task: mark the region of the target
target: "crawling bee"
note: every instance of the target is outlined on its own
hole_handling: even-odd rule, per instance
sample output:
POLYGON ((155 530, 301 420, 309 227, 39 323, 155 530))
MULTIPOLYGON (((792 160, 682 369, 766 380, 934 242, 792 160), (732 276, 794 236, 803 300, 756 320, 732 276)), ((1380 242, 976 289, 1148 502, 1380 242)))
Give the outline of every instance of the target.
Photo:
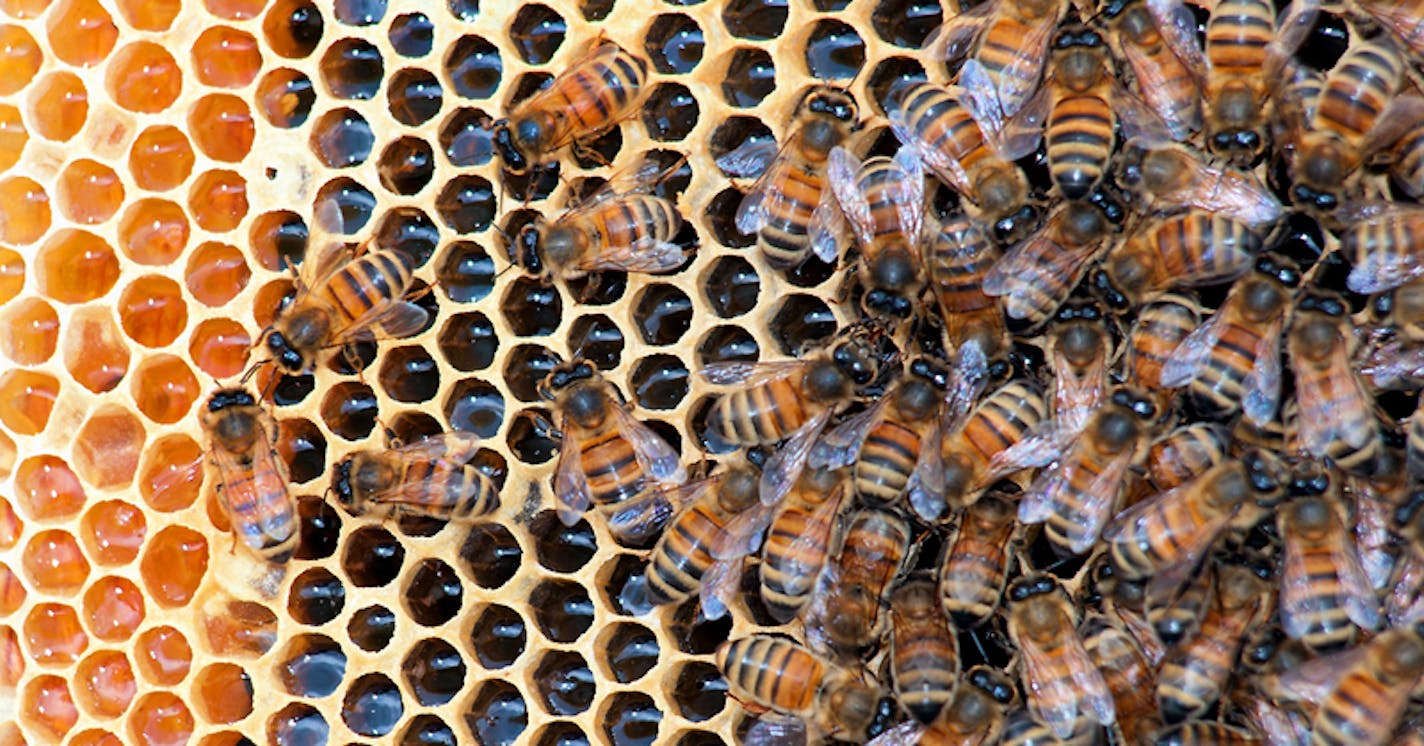
POLYGON ((790 719, 758 722, 764 738, 795 734, 804 740, 808 729, 815 728, 853 740, 864 740, 874 717, 878 696, 875 689, 863 683, 850 671, 823 661, 795 642, 766 635, 754 635, 723 643, 717 650, 716 661, 736 698, 758 704, 790 719))
POLYGON ((213 393, 200 417, 202 427, 209 440, 209 456, 218 471, 217 498, 228 515, 237 538, 258 558, 277 564, 285 563, 296 549, 299 537, 295 502, 287 491, 288 477, 284 464, 276 455, 273 445, 276 434, 275 424, 250 393, 243 389, 220 389, 213 393))
POLYGON ((1116 716, 1113 698, 1102 675, 1086 651, 1076 628, 1076 615, 1066 594, 1051 576, 1036 574, 1023 577, 1013 583, 1009 591, 1008 632, 1021 654, 1020 671, 1030 712, 1061 739, 1073 735, 1081 715, 1103 725, 1112 725, 1116 716))
POLYGON ((479 439, 467 433, 452 432, 383 451, 357 451, 338 463, 332 485, 340 504, 355 515, 375 513, 387 515, 408 514, 429 516, 442 519, 465 519, 487 515, 499 507, 498 489, 491 478, 465 463, 478 451, 479 439))

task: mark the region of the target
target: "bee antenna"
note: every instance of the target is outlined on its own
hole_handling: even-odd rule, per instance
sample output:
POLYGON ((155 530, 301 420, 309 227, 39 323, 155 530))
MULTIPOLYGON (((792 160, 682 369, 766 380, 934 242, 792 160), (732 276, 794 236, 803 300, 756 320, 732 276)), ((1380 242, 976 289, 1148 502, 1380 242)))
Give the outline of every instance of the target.
POLYGON ((981 659, 987 662, 989 659, 987 652, 979 636, 978 629, 976 628, 969 629, 970 637, 980 655, 981 659))

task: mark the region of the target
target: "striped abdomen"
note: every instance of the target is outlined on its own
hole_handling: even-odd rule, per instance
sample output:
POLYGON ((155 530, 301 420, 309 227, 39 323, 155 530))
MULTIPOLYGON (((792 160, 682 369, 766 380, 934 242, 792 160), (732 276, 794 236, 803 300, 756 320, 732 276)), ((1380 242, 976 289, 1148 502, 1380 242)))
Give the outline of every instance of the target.
POLYGON ((1157 715, 1158 706, 1153 693, 1156 678, 1155 667, 1150 664, 1129 633, 1098 618, 1092 618, 1084 631, 1084 647, 1090 658, 1100 671, 1113 697, 1118 724, 1122 727, 1127 743, 1140 744, 1153 742, 1147 735, 1162 725, 1157 715))
MULTIPOLYGON (((1254 368, 1257 350, 1264 338, 1255 326, 1234 318, 1227 321, 1218 341, 1202 364, 1197 376, 1189 385, 1188 392, 1201 416, 1226 418, 1240 410, 1245 392, 1245 380, 1254 368)), ((1231 313, 1232 309, 1228 305, 1221 312, 1231 313)))
MULTIPOLYGON (((1282 573, 1281 604, 1295 609, 1295 616, 1300 632, 1298 639, 1314 650, 1333 648, 1349 644, 1355 638, 1356 630, 1346 608, 1348 593, 1340 579, 1336 562, 1338 551, 1332 544, 1346 539, 1326 536, 1314 542, 1301 535, 1286 539, 1286 556, 1282 573)), ((1336 527, 1332 531, 1343 530, 1336 527)))
POLYGON ((1407 194, 1417 198, 1424 195, 1424 123, 1408 131, 1393 148, 1394 159, 1390 167, 1390 172, 1395 180, 1407 194))
POLYGON ((959 656, 956 637, 939 609, 933 584, 927 581, 917 580, 904 583, 895 593, 891 608, 893 627, 892 671, 895 691, 901 703, 920 722, 932 722, 950 699, 956 686, 959 656))
POLYGON ((994 455, 1018 442, 1026 433, 1046 417, 1046 406, 1042 394, 1024 383, 1013 382, 1001 388, 979 405, 964 426, 958 439, 986 464, 994 455))
POLYGON ((1163 714, 1169 722, 1177 722, 1204 714, 1220 697, 1231 676, 1248 633, 1255 622, 1260 601, 1260 586, 1245 568, 1230 567, 1219 570, 1217 598, 1205 614, 1195 638, 1170 651, 1160 671, 1157 692, 1163 714))
POLYGON ((1372 127, 1391 101, 1403 77, 1404 60, 1391 45, 1377 41, 1367 41, 1353 45, 1330 72, 1316 105, 1312 128, 1332 130, 1351 143, 1358 143, 1372 127))
POLYGON ((1237 78, 1255 79, 1260 76, 1267 57, 1267 46, 1275 35, 1275 12, 1269 0, 1226 0, 1216 5, 1207 24, 1205 54, 1211 66, 1212 79, 1237 78))
POLYGON ((1070 95, 1058 101, 1051 113, 1046 127, 1045 138, 1051 178, 1064 197, 1071 200, 1085 199, 1101 180, 1112 154, 1115 124, 1115 114, 1107 101, 1099 95, 1070 95))
MULTIPOLYGON (((906 125, 925 148, 944 159, 958 162, 965 172, 972 174, 978 163, 994 155, 982 130, 967 110, 961 106, 955 98, 942 88, 926 83, 910 86, 903 97, 902 108, 906 125)), ((941 173, 941 179, 956 185, 959 181, 941 173)))
POLYGON ((738 445, 755 445, 776 443, 784 439, 801 427, 815 415, 814 407, 802 394, 799 375, 792 375, 750 387, 728 392, 714 406, 709 416, 709 426, 716 437, 728 443, 738 445))
MULTIPOLYGON (((1094 483, 1118 453, 1104 451, 1082 441, 1076 449, 1083 454, 1077 457, 1067 485, 1057 492, 1052 501, 1053 509, 1044 524, 1045 535, 1057 549, 1067 554, 1081 554, 1072 547, 1079 546, 1090 546, 1095 543, 1107 516, 1097 514, 1105 512, 1110 516, 1117 506, 1119 485, 1107 487, 1115 493, 1110 495, 1099 495, 1093 490, 1094 483), (1105 511, 1092 511, 1087 504, 1090 500, 1104 501, 1108 504, 1105 511)), ((1072 452, 1065 459, 1074 459, 1072 452)))
POLYGON ((1174 565, 1182 559, 1205 525, 1212 521, 1216 516, 1207 512, 1202 499, 1188 498, 1157 500, 1133 521, 1130 530, 1110 543, 1109 551, 1116 567, 1123 577, 1130 580, 1144 578, 1174 565))
POLYGON ((649 72, 648 63, 610 43, 602 46, 579 65, 558 76, 550 87, 533 97, 510 117, 515 120, 524 108, 554 112, 560 125, 557 135, 550 140, 549 148, 554 149, 574 140, 592 138, 610 129, 631 113, 647 80, 649 72))
POLYGON ((710 545, 726 524, 727 518, 717 507, 714 500, 703 499, 696 502, 681 514, 668 527, 651 556, 647 576, 649 602, 655 605, 679 602, 700 590, 702 578, 714 562, 710 552, 710 545))
POLYGON ((725 643, 717 650, 717 665, 735 693, 766 707, 785 714, 809 715, 826 673, 824 665, 799 645, 781 638, 757 635, 725 643))
POLYGON ((593 505, 614 505, 642 493, 648 485, 647 476, 638 460, 632 444, 614 427, 609 427, 600 432, 587 434, 580 443, 580 453, 583 469, 587 477, 590 496, 593 505))
POLYGON ((1165 295, 1143 307, 1133 328, 1130 339, 1132 367, 1136 384, 1143 389, 1151 391, 1160 389, 1162 367, 1179 345, 1200 324, 1200 317, 1193 302, 1188 298, 1177 295, 1165 295))
POLYGON ((941 308, 947 317, 960 313, 976 311, 996 305, 997 300, 983 292, 984 277, 1001 255, 1001 251, 991 242, 976 223, 963 216, 948 218, 942 230, 930 245, 926 253, 929 276, 941 308))
POLYGON ((335 273, 320 287, 314 290, 316 299, 327 308, 332 309, 340 317, 339 322, 332 325, 333 330, 345 328, 377 307, 389 304, 402 298, 410 288, 413 276, 413 268, 409 259, 403 252, 387 249, 366 254, 348 263, 335 273))
POLYGON ((1400 728, 1400 722, 1410 703, 1411 688, 1417 685, 1424 666, 1424 641, 1415 630, 1401 628, 1383 634, 1371 641, 1362 659, 1349 666, 1320 705, 1313 722, 1314 743, 1329 746, 1382 746, 1388 743, 1400 743, 1400 738, 1411 732, 1418 734, 1418 725, 1400 728))
POLYGON ((771 266, 776 269, 784 269, 801 264, 808 255, 810 247, 809 230, 812 214, 820 202, 825 184, 825 163, 810 164, 804 162, 794 167, 786 168, 782 179, 775 186, 776 198, 765 197, 762 202, 767 211, 766 219, 759 232, 758 245, 771 266))
POLYGON ((1153 444, 1149 450, 1147 466, 1152 483, 1160 490, 1166 491, 1186 483, 1219 463, 1226 457, 1231 435, 1222 425, 1214 423, 1196 423, 1179 427, 1167 436, 1153 444))
MULTIPOLYGON (((285 562, 295 549, 298 539, 295 503, 288 493, 287 481, 276 465, 275 456, 268 450, 243 465, 247 470, 224 470, 218 496, 228 510, 233 530, 255 554, 272 562, 285 562)), ((259 444, 257 448, 270 448, 264 444, 259 444)))
POLYGON ((1161 275, 1158 287, 1231 279, 1248 270, 1255 256, 1262 249, 1262 238, 1246 224, 1220 215, 1195 210, 1186 214, 1164 220, 1153 232, 1150 240, 1161 259, 1161 275))
POLYGON ((996 89, 1006 95, 1001 103, 1005 114, 1011 116, 1021 109, 1037 86, 1041 76, 1045 58, 1044 50, 1032 48, 1040 38, 1045 42, 1047 33, 1057 21, 1058 8, 1046 9, 1043 17, 1019 19, 1010 13, 1000 13, 982 33, 974 58, 985 67, 996 89))
POLYGON ((419 459, 406 460, 401 480, 405 484, 427 484, 433 487, 429 493, 436 501, 419 506, 423 513, 445 519, 463 519, 489 514, 499 507, 498 489, 488 476, 471 466, 450 463, 442 459, 419 459))
POLYGON ((625 250, 641 241, 667 242, 671 240, 681 226, 681 217, 675 205, 666 199, 647 194, 629 194, 606 200, 584 218, 580 218, 580 225, 588 239, 589 255, 582 258, 580 269, 597 269, 605 249, 625 250))
POLYGON ((1009 558, 1009 540, 1016 526, 1014 508, 992 493, 982 498, 967 510, 953 544, 945 554, 939 576, 940 601, 944 610, 962 626, 977 626, 989 618, 1000 603, 1005 584, 1009 558))
POLYGON ((764 543, 760 573, 762 600, 773 617, 783 622, 795 617, 808 600, 828 557, 830 536, 835 518, 835 511, 818 511, 826 499, 839 499, 838 495, 829 495, 798 489, 787 500, 787 504, 771 525, 764 543), (805 537, 819 537, 817 541, 805 543, 805 537))
POLYGON ((1424 213, 1409 211, 1390 211, 1377 217, 1360 221, 1346 228, 1341 236, 1341 251, 1355 265, 1414 267, 1424 261, 1424 213))
POLYGON ((903 422, 888 416, 867 432, 854 471, 854 483, 857 494, 872 505, 889 504, 900 499, 916 466, 922 445, 922 433, 934 424, 927 422, 903 422))
POLYGON ((907 235, 906 228, 901 219, 901 213, 897 206, 905 175, 896 163, 886 158, 872 158, 863 165, 855 186, 868 207, 872 226, 872 245, 860 247, 868 259, 881 248, 891 245, 918 247, 918 236, 907 235))

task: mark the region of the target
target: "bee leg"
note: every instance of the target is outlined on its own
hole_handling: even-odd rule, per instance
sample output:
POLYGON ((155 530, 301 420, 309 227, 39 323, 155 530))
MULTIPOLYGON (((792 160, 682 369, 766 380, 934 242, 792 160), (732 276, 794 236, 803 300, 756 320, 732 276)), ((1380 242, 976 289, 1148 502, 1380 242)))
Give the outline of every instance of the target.
POLYGON ((577 302, 582 305, 587 303, 596 296, 601 289, 604 283, 604 275, 600 272, 594 272, 587 275, 587 280, 577 294, 577 302))
POLYGON ((591 161, 605 167, 611 167, 612 164, 600 153, 581 141, 575 140, 572 147, 576 155, 584 160, 591 161))

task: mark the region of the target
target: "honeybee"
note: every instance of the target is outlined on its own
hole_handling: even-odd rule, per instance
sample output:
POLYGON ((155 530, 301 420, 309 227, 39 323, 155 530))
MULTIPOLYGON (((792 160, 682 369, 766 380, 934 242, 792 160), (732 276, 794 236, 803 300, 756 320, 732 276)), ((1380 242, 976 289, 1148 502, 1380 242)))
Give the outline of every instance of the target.
POLYGON ((637 111, 646 95, 649 65, 645 60, 627 52, 610 40, 599 38, 585 55, 576 60, 547 86, 512 108, 507 119, 494 123, 493 143, 507 170, 516 174, 522 174, 550 159, 563 147, 573 144, 577 147, 606 133, 637 111))
POLYGON ((1198 422, 1180 426, 1154 443, 1149 449, 1147 465, 1149 476, 1154 486, 1163 491, 1171 490, 1193 480, 1227 459, 1231 436, 1228 429, 1217 423, 1198 422))
POLYGON ((926 249, 926 262, 930 286, 938 302, 950 346, 957 350, 973 343, 988 359, 999 355, 1009 344, 1002 310, 997 299, 983 292, 984 277, 1001 255, 997 246, 989 240, 978 223, 962 215, 954 215, 945 220, 941 230, 929 243, 926 249))
MULTIPOLYGON (((320 352, 356 341, 374 339, 373 329, 378 325, 387 337, 403 337, 419 331, 428 321, 428 311, 405 299, 413 281, 414 262, 404 252, 393 249, 354 252, 339 241, 330 241, 320 249, 319 254, 304 261, 295 280, 296 293, 290 304, 280 309, 271 325, 262 332, 254 346, 264 345, 282 371, 294 376, 313 372, 320 352)), ((322 229, 339 224, 338 208, 332 201, 319 206, 314 228, 322 229)))
POLYGON ((1362 164, 1368 154, 1385 142, 1393 142, 1404 128, 1415 123, 1406 121, 1398 109, 1388 110, 1404 78, 1406 62, 1394 45, 1384 37, 1369 40, 1356 40, 1327 76, 1318 97, 1299 106, 1290 116, 1288 150, 1295 150, 1290 163, 1293 182, 1289 195, 1294 203, 1324 213, 1333 212, 1340 204, 1346 181, 1362 164))
POLYGON ((879 366, 876 350, 867 337, 855 328, 827 347, 803 359, 760 363, 729 362, 703 366, 699 375, 711 384, 739 386, 716 401, 708 416, 709 435, 725 443, 744 446, 767 445, 787 440, 765 464, 760 484, 762 503, 772 506, 780 501, 796 482, 812 448, 831 417, 849 403, 856 387, 866 385, 877 377, 879 366))
POLYGON ((1135 231, 1124 241, 1110 249, 1103 264, 1104 279, 1094 278, 1094 287, 1107 288, 1124 299, 1118 305, 1133 306, 1172 287, 1212 285, 1235 279, 1250 269, 1263 246, 1263 238, 1246 224, 1226 217, 1201 210, 1192 210, 1187 213, 1157 220, 1143 229, 1135 231))
MULTIPOLYGON (((1351 261, 1353 267, 1346 281, 1350 290, 1363 294, 1375 293, 1397 288, 1424 275, 1424 251, 1417 236, 1424 236, 1424 209, 1416 205, 1388 202, 1361 202, 1349 206, 1339 213, 1346 224, 1340 236, 1341 253, 1351 261)), ((1394 301, 1400 301, 1397 293, 1394 301)))
MULTIPOLYGON (((802 473, 798 482, 787 496, 771 524, 762 548, 762 563, 760 569, 760 595, 769 613, 779 621, 785 622, 795 617, 810 600, 825 567, 832 543, 836 520, 849 488, 849 476, 845 470, 812 469, 802 473)), ((721 558, 720 548, 714 548, 714 556, 721 558)), ((729 530, 734 535, 741 531, 729 530)))
POLYGON ((1167 723, 1176 723, 1203 715, 1222 695, 1235 666, 1248 632, 1268 614, 1267 589, 1263 581, 1245 567, 1218 565, 1214 599, 1208 606, 1195 637, 1170 651, 1161 669, 1156 690, 1162 714, 1167 723))
POLYGON ((1411 476, 1424 483, 1424 394, 1421 395, 1414 413, 1408 419, 1406 425, 1406 461, 1408 470, 1411 476))
MULTIPOLYGON (((865 291, 860 304, 871 317, 903 321, 909 318, 925 282, 921 245, 924 219, 924 178, 921 163, 913 150, 902 147, 893 159, 874 157, 861 163, 842 146, 831 150, 828 169, 828 181, 843 214, 857 239, 862 254, 857 275, 865 291)), ((843 234, 835 212, 826 212, 824 221, 812 221, 812 243, 837 242, 843 234)))
POLYGON ((348 455, 337 464, 332 486, 340 504, 353 514, 422 515, 448 520, 459 520, 487 515, 500 507, 498 489, 491 478, 466 463, 478 451, 480 440, 469 433, 452 432, 383 451, 360 450, 348 455))
POLYGON ((920 356, 912 360, 906 373, 897 384, 870 408, 828 431, 814 447, 808 459, 810 466, 836 468, 853 465, 855 493, 871 505, 890 505, 909 492, 926 489, 933 497, 922 499, 939 499, 941 472, 938 432, 942 402, 949 383, 949 371, 931 358, 920 356))
POLYGON ((1361 348, 1360 374, 1371 379, 1376 390, 1415 389, 1424 378, 1424 278, 1416 278, 1403 284, 1392 292, 1378 296, 1374 305, 1381 318, 1379 324, 1370 334, 1367 345, 1361 348))
POLYGON ((994 0, 953 16, 932 33, 922 47, 930 57, 952 62, 968 55, 976 65, 982 67, 992 84, 991 91, 1004 115, 1012 118, 1027 103, 1039 84, 1053 31, 1068 9, 1066 0, 1030 0, 1026 2, 994 0))
POLYGON ((1051 215, 1042 228, 1010 249, 985 277, 983 288, 986 294, 1001 298, 1007 316, 1035 326, 1050 318, 1078 283, 1108 236, 1109 221, 1098 207, 1082 202, 1068 202, 1051 215))
POLYGON ((1015 701, 1016 695, 1014 683, 999 671, 981 665, 974 667, 955 685, 949 702, 940 710, 937 718, 926 725, 916 720, 910 720, 893 727, 870 742, 870 746, 981 746, 996 743, 1003 726, 1004 709, 1015 701))
POLYGON ((1080 717, 1070 735, 1066 737, 1059 737, 1046 725, 1040 722, 1027 709, 1015 709, 1008 712, 1006 716, 1001 739, 999 743, 1003 746, 1100 746, 1110 742, 1106 739, 1104 729, 1086 717, 1080 717))
POLYGON ((845 142, 857 126, 858 106, 848 91, 824 86, 814 86, 807 91, 792 116, 791 132, 779 149, 766 140, 750 140, 717 160, 717 165, 726 173, 739 177, 760 176, 741 201, 735 219, 737 228, 741 233, 757 235, 759 250, 773 269, 787 269, 801 264, 812 254, 828 263, 836 260, 837 246, 833 241, 812 242, 811 227, 816 211, 835 210, 831 192, 826 187, 828 159, 831 151, 845 142))
MULTIPOLYGON (((1371 631, 1378 626, 1380 616, 1374 593, 1346 528, 1332 503, 1337 494, 1315 494, 1316 487, 1286 503, 1277 513, 1278 531, 1284 542, 1280 607, 1282 625, 1288 636, 1318 650, 1347 644, 1354 639, 1357 627, 1371 631)), ((1309 484, 1297 477, 1292 484, 1309 484)))
POLYGON ((1357 649, 1325 658, 1336 678, 1321 702, 1312 723, 1313 742, 1331 746, 1348 744, 1379 745, 1395 743, 1394 737, 1409 705, 1411 690, 1417 687, 1424 672, 1424 642, 1418 627, 1388 630, 1357 649))
POLYGON ((1235 163, 1244 164, 1254 161, 1266 149, 1266 126, 1271 110, 1267 100, 1272 89, 1296 49, 1309 32, 1314 15, 1308 12, 1315 3, 1295 2, 1278 30, 1271 0, 1221 0, 1212 10, 1206 29, 1205 55, 1208 65, 1205 89, 1204 132, 1209 151, 1235 163))
POLYGON ((934 722, 953 696, 959 674, 960 660, 957 636, 942 612, 933 580, 915 577, 901 585, 892 595, 890 609, 893 633, 890 658, 895 693, 902 705, 915 719, 927 724, 934 722))
MULTIPOLYGON (((989 396, 943 436, 941 447, 941 462, 944 467, 943 487, 946 499, 951 506, 966 507, 978 500, 983 490, 997 478, 997 472, 989 466, 997 454, 1020 440, 1046 417, 1046 405, 1043 394, 1036 385, 1026 380, 1008 382, 989 396)), ((912 493, 911 503, 918 515, 926 520, 939 520, 945 512, 945 505, 939 501, 927 500, 917 503, 912 493)))
POLYGON ((1394 565, 1383 600, 1385 617, 1391 627, 1402 627, 1424 621, 1424 541, 1418 537, 1424 536, 1424 512, 1415 507, 1415 516, 1411 522, 1413 529, 1412 539, 1407 528, 1401 531, 1401 538, 1405 538, 1406 544, 1394 565))
POLYGON ((1183 5, 1172 3, 1110 0, 1102 10, 1109 23, 1109 43, 1131 71, 1137 87, 1137 93, 1165 125, 1174 140, 1184 140, 1202 125, 1202 87, 1205 81, 1205 64, 1202 51, 1197 45, 1195 20, 1183 5))
POLYGON ((1186 338, 1162 367, 1161 384, 1170 388, 1188 387, 1188 393, 1200 415, 1211 418, 1229 417, 1240 409, 1252 423, 1261 426, 1275 417, 1280 394, 1281 364, 1281 336, 1287 311, 1300 277, 1299 270, 1287 260, 1267 254, 1257 258, 1253 271, 1237 281, 1215 315, 1186 338))
POLYGON ((983 77, 975 79, 972 66, 968 84, 978 84, 977 88, 946 89, 926 82, 904 83, 895 88, 885 108, 896 136, 942 181, 966 199, 975 219, 992 228, 994 241, 1007 243, 1019 240, 1034 222, 1038 211, 1030 204, 1028 182, 1021 168, 1013 162, 1034 150, 1038 136, 1017 136, 1005 131, 1009 124, 992 100, 992 92, 984 93, 983 77))
POLYGON ((1351 7, 1366 13, 1382 26, 1388 29, 1399 38, 1402 42, 1416 53, 1424 53, 1424 27, 1420 24, 1424 16, 1424 6, 1417 0, 1352 0, 1351 7))
POLYGON ((1015 483, 1004 481, 995 486, 985 495, 965 510, 953 542, 947 545, 940 564, 939 575, 940 602, 946 612, 963 628, 981 625, 991 617, 1001 601, 1014 548, 1011 541, 1016 527, 1016 510, 1008 498, 1016 497, 1019 489, 1015 483))
POLYGON ((1210 720, 1192 720, 1167 727, 1159 731, 1147 741, 1158 746, 1259 746, 1263 740, 1253 731, 1237 726, 1210 720))
POLYGON ((818 659, 812 653, 791 640, 765 635, 754 635, 722 643, 716 652, 716 664, 729 684, 732 695, 741 700, 747 700, 796 720, 778 725, 768 724, 767 736, 778 730, 789 733, 800 731, 803 740, 807 722, 849 740, 865 740, 867 730, 875 717, 878 694, 874 688, 863 683, 851 672, 818 659))
POLYGON ((1113 152, 1114 138, 1118 119, 1110 98, 1114 78, 1107 47, 1101 35, 1095 30, 1075 24, 1062 28, 1054 39, 1049 79, 1045 87, 1051 100, 1044 134, 1051 180, 1063 197, 1070 200, 1084 200, 1102 180, 1113 152))
POLYGON ((1297 307, 1287 339, 1287 349, 1295 379, 1300 412, 1296 420, 1300 445, 1313 457, 1330 459, 1344 471, 1368 474, 1372 472, 1383 446, 1371 399, 1352 367, 1350 340, 1341 324, 1348 323, 1348 306, 1338 297, 1311 294, 1303 297, 1297 307))
POLYGON ((1019 503, 1018 520, 1025 524, 1046 523, 1045 534, 1057 551, 1077 556, 1091 549, 1116 508, 1130 466, 1145 443, 1158 412, 1155 404, 1142 393, 1120 387, 1087 423, 1081 438, 1068 445, 1050 446, 1051 454, 1025 454, 1025 459, 1039 462, 1056 461, 1031 483, 1019 503))
POLYGON ((1398 542, 1394 530, 1396 506, 1407 502, 1409 482, 1404 465, 1404 453, 1392 448, 1382 448, 1372 477, 1349 476, 1345 485, 1349 494, 1353 495, 1355 522, 1353 530, 1362 565, 1373 589, 1378 592, 1386 590, 1399 553, 1395 546, 1398 542))
POLYGON ((1195 633, 1207 608, 1213 597, 1216 574, 1211 572, 1190 573, 1185 584, 1172 583, 1144 584, 1144 597, 1145 617, 1156 633, 1156 637, 1162 641, 1169 649, 1195 633))
POLYGON ((1094 614, 1085 621, 1083 628, 1085 650, 1104 678, 1106 684, 1113 697, 1117 722, 1122 731, 1126 743, 1144 743, 1146 735, 1161 725, 1156 702, 1152 694, 1156 687, 1155 667, 1149 662, 1131 635, 1113 624, 1105 616, 1094 614))
MULTIPOLYGON (((1173 293, 1167 293, 1142 306, 1133 325, 1128 341, 1129 379, 1137 386, 1149 392, 1162 392, 1161 373, 1164 365, 1182 341, 1200 325, 1200 309, 1191 297, 1173 293)), ((1160 403, 1165 407, 1170 394, 1164 392, 1160 394, 1160 403)))
POLYGON ((881 508, 861 508, 850 515, 846 521, 841 550, 826 571, 806 625, 808 639, 823 634, 832 647, 845 651, 860 650, 877 638, 881 622, 880 608, 886 605, 893 580, 900 575, 910 557, 911 533, 909 523, 897 513, 881 508))
POLYGON ((1141 581, 1128 581, 1117 576, 1112 564, 1102 554, 1089 575, 1093 597, 1100 602, 1103 614, 1114 620, 1119 627, 1129 634, 1154 670, 1165 656, 1165 646, 1146 617, 1146 583, 1141 581))
POLYGON ((1202 153, 1187 145, 1176 142, 1156 142, 1143 138, 1135 138, 1124 146, 1120 183, 1134 192, 1149 210, 1194 208, 1203 212, 1245 224, 1255 230, 1264 230, 1284 217, 1284 208, 1272 192, 1251 172, 1223 162, 1210 161, 1202 153))
POLYGON ((1088 717, 1102 725, 1112 725, 1115 719, 1114 701, 1105 681, 1085 649, 1076 629, 1076 621, 1072 604, 1055 579, 1048 575, 1034 574, 1020 578, 1009 587, 1008 634, 1020 651, 1020 670, 1030 712, 1060 738, 1066 738, 1073 734, 1080 716, 1088 717))
MULTIPOLYGON (((588 361, 575 359, 555 367, 539 386, 541 397, 552 402, 560 415, 559 428, 562 435, 553 482, 558 517, 567 526, 575 525, 592 503, 618 520, 609 524, 614 533, 634 542, 638 539, 619 530, 619 525, 638 526, 648 510, 663 513, 662 520, 666 520, 666 506, 658 497, 661 491, 678 487, 686 481, 686 473, 677 453, 657 434, 633 417, 615 390, 588 361)), ((650 530, 645 524, 636 533, 650 530)))
POLYGON ((518 247, 516 263, 529 272, 571 280, 599 271, 618 271, 656 274, 674 271, 687 260, 688 252, 672 240, 681 228, 683 219, 674 202, 648 193, 663 177, 657 161, 648 160, 633 172, 617 174, 597 191, 549 221, 540 216, 522 228, 517 238, 518 247))
POLYGON ((732 571, 731 562, 740 568, 741 556, 720 562, 711 553, 732 519, 758 503, 757 476, 748 468, 734 466, 698 483, 688 506, 671 521, 650 554, 646 574, 641 582, 629 581, 620 597, 624 607, 641 614, 655 606, 682 602, 694 594, 700 595, 704 618, 716 620, 725 615, 730 600, 737 591, 741 573, 732 571))
POLYGON ((286 563, 296 549, 299 537, 295 502, 288 492, 288 476, 284 465, 275 452, 276 424, 247 390, 233 388, 215 390, 200 415, 200 422, 209 441, 209 457, 218 470, 216 496, 229 517, 235 535, 257 558, 276 564, 286 563))

